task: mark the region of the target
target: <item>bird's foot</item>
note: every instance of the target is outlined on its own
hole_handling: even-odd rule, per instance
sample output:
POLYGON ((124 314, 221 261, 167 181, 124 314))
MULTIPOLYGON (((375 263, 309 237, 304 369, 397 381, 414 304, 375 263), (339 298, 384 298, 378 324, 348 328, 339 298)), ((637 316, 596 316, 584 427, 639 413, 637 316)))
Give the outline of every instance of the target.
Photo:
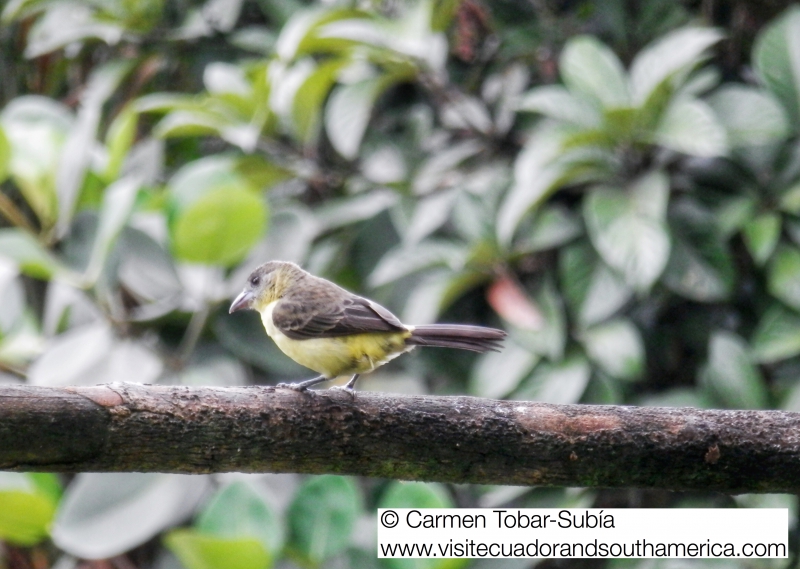
POLYGON ((276 388, 286 388, 291 389, 298 392, 303 392, 307 391, 309 387, 328 380, 325 376, 320 376, 304 381, 296 383, 280 383, 276 385, 276 388))
POLYGON ((355 399, 356 395, 356 390, 348 385, 343 386, 333 386, 328 389, 328 391, 337 391, 346 393, 355 399))
POLYGON ((308 387, 304 386, 300 383, 280 383, 275 385, 275 389, 290 389, 299 392, 303 392, 308 390, 308 387))
POLYGON ((354 388, 355 384, 359 377, 359 374, 354 374, 345 386, 334 386, 329 389, 335 389, 339 391, 343 391, 349 393, 354 399, 356 393, 354 388))
POLYGON ((345 388, 351 390, 349 391, 354 392, 354 386, 360 375, 361 374, 354 374, 345 386, 345 388))

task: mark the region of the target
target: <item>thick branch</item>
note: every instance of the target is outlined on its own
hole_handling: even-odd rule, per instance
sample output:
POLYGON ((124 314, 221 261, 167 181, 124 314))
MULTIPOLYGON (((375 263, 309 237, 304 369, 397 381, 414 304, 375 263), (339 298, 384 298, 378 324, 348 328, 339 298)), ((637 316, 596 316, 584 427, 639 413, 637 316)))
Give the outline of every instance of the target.
POLYGON ((299 393, 283 388, 199 388, 114 384, 104 386, 62 389, 24 386, 0 386, 0 469, 47 471, 149 471, 203 473, 223 471, 333 473, 405 479, 494 484, 691 489, 730 492, 800 492, 800 413, 769 411, 731 411, 547 404, 488 400, 469 397, 403 396, 359 392, 354 396, 339 390, 299 393))

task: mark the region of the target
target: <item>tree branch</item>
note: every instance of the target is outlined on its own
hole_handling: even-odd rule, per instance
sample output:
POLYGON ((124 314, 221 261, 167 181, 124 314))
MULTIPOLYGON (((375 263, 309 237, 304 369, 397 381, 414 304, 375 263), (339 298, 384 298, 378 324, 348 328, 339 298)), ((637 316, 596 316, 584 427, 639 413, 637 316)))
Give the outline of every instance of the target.
POLYGON ((800 413, 773 411, 736 411, 549 404, 479 399, 471 397, 405 396, 360 392, 354 396, 339 390, 303 393, 270 387, 212 388, 115 384, 92 387, 56 388, 0 385, 0 469, 27 471, 149 471, 199 473, 227 471, 329 473, 465 483, 553 486, 643 487, 741 492, 799 492, 800 484, 800 413))

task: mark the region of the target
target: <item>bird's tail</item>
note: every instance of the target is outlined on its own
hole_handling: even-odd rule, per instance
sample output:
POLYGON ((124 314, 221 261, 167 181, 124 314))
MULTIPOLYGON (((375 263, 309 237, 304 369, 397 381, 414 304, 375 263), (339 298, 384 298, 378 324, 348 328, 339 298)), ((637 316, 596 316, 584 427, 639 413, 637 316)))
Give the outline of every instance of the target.
POLYGON ((406 345, 419 346, 445 347, 469 350, 477 352, 500 351, 502 340, 508 335, 503 330, 479 326, 448 324, 433 324, 429 325, 416 326, 406 341, 406 345))

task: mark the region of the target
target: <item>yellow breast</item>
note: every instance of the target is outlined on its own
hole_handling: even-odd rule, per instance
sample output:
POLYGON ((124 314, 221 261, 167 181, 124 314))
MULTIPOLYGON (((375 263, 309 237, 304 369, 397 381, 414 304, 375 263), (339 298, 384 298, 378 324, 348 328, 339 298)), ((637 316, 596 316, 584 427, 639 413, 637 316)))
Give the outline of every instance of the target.
POLYGON ((315 371, 328 378, 359 373, 367 373, 414 347, 405 345, 405 339, 411 332, 368 333, 337 337, 296 340, 288 337, 275 327, 272 316, 276 301, 267 305, 261 313, 261 319, 267 333, 284 353, 298 363, 315 371))

